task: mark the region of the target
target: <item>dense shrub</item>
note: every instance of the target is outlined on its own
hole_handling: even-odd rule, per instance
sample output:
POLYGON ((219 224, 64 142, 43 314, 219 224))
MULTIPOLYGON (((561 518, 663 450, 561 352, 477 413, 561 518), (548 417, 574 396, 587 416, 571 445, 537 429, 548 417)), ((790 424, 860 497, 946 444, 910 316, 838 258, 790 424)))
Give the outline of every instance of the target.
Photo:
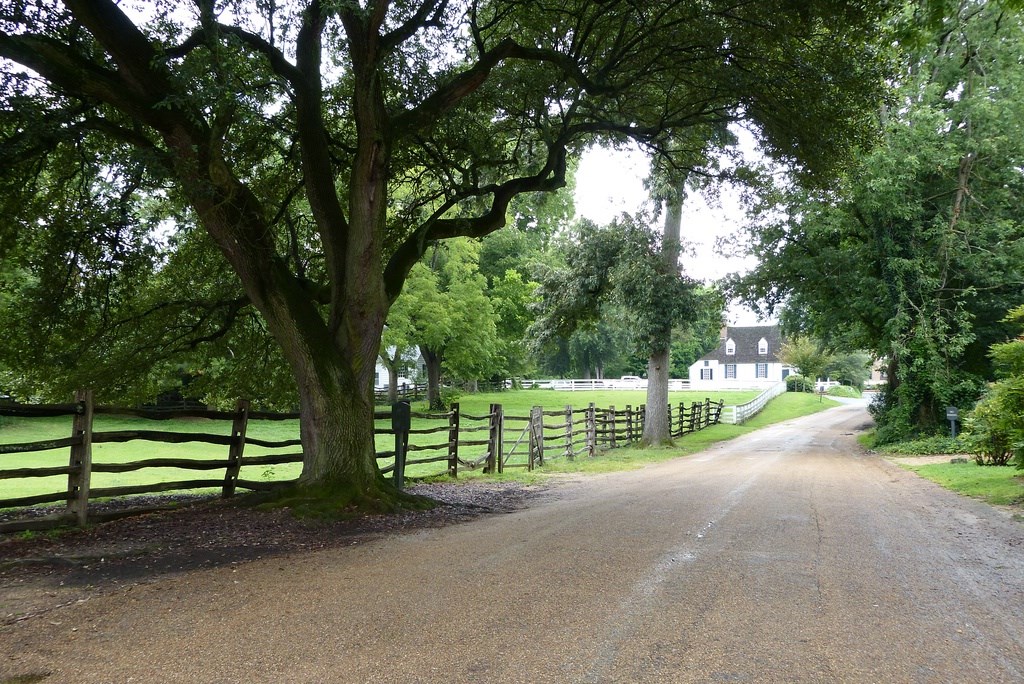
POLYGON ((831 387, 827 390, 827 394, 831 396, 850 398, 858 398, 861 396, 861 392, 857 388, 847 385, 839 385, 831 387))
POLYGON ((948 436, 933 436, 886 445, 882 448, 885 452, 904 455, 937 455, 948 454, 952 455, 970 453, 970 447, 966 440, 962 437, 953 438, 948 436))
MULTIPOLYGON (((970 433, 970 442, 976 461, 980 464, 1004 465, 1012 459, 1018 468, 1024 469, 1024 335, 1006 342, 992 345, 990 353, 998 372, 1004 378, 994 383, 968 416, 966 425, 970 433)), ((1010 311, 1004 320, 1024 329, 1024 305, 1010 311)))
POLYGON ((1010 378, 993 384, 988 392, 977 404, 967 418, 966 424, 969 431, 968 442, 977 462, 983 465, 1006 465, 1012 458, 1017 468, 1024 468, 1024 376, 1010 378))
POLYGON ((453 404, 459 401, 463 393, 461 390, 455 387, 447 386, 442 386, 439 390, 441 402, 446 409, 446 410, 450 410, 453 404))
POLYGON ((787 391, 794 392, 813 392, 815 385, 814 381, 809 380, 803 376, 798 374, 792 374, 786 377, 787 391))

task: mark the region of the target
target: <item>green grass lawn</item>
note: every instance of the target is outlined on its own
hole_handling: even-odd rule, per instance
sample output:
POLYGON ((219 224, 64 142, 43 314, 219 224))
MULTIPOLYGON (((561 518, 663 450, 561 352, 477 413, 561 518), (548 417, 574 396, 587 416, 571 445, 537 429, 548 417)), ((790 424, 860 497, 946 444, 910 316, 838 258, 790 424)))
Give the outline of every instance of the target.
MULTIPOLYGON (((866 448, 878 451, 895 458, 898 465, 953 491, 998 505, 1010 505, 1024 508, 1024 472, 1012 466, 980 466, 968 455, 966 463, 951 463, 952 458, 965 454, 969 448, 968 443, 960 437, 934 436, 883 445, 876 444, 873 430, 858 436, 858 441, 866 448), (937 463, 914 462, 917 457, 940 456, 948 456, 946 462, 937 463)), ((1017 515, 1024 517, 1024 513, 1017 515)))
POLYGON ((762 411, 742 425, 719 424, 696 433, 686 435, 676 440, 674 446, 657 448, 645 448, 633 447, 604 452, 592 459, 558 460, 545 465, 543 472, 562 473, 582 473, 605 472, 638 468, 648 464, 688 455, 702 451, 713 444, 744 435, 766 426, 818 412, 839 405, 838 402, 805 393, 786 393, 770 401, 762 411))
MULTIPOLYGON (((581 410, 593 402, 597 407, 622 409, 629 405, 636 408, 645 401, 645 391, 608 391, 562 392, 554 390, 521 390, 465 395, 459 401, 462 415, 486 416, 492 403, 502 403, 506 417, 506 439, 516 439, 515 430, 523 424, 510 419, 515 416, 528 416, 532 406, 541 406, 546 410, 563 410, 567 404, 581 410)), ((169 444, 136 440, 119 444, 93 444, 93 461, 100 463, 119 463, 156 458, 190 458, 200 460, 226 460, 228 447, 201 443, 169 444)), ((231 421, 203 419, 178 419, 161 421, 101 415, 95 418, 94 431, 148 430, 208 433, 230 435, 231 421)), ((0 443, 19 443, 67 437, 71 434, 71 417, 5 419, 0 424, 0 443)), ((192 471, 176 468, 148 468, 124 473, 93 473, 92 488, 102 488, 191 479, 218 478, 224 471, 192 471)), ((0 500, 66 490, 66 476, 40 478, 0 479, 0 500)), ((0 456, 0 469, 62 466, 68 463, 68 449, 0 456)), ((248 437, 277 441, 298 438, 298 420, 276 421, 250 420, 247 430, 248 437)), ((715 393, 679 392, 669 394, 671 404, 724 400, 727 405, 749 401, 757 395, 756 391, 715 393)), ((242 467, 242 479, 274 481, 293 479, 300 473, 301 464, 242 467)), ((443 472, 446 467, 444 462, 411 466, 406 470, 409 477, 424 477, 443 472)), ((447 432, 430 435, 414 435, 412 444, 439 444, 447 441, 447 432)), ((379 434, 376 448, 381 451, 393 449, 393 437, 379 434)), ((467 460, 484 454, 486 447, 463 448, 460 456, 467 460)), ((414 428, 447 425, 445 420, 415 419, 414 428)), ((417 459, 447 453, 440 448, 430 452, 410 452, 410 458, 417 459)), ((245 456, 261 455, 275 451, 250 445, 246 447, 245 456)), ((487 432, 479 432, 463 439, 485 439, 487 432)), ((463 418, 463 427, 486 424, 463 418)), ((563 430, 555 428, 545 431, 554 439, 563 430)), ((427 410, 424 403, 414 403, 414 412, 427 410)), ((389 420, 381 420, 377 427, 388 428, 389 420)), ((554 417, 544 421, 558 424, 559 419, 554 417)), ((277 453, 295 452, 295 447, 277 453)))
POLYGON ((902 466, 944 487, 965 495, 981 499, 989 503, 999 505, 1024 505, 1024 472, 1013 466, 979 466, 973 460, 966 463, 900 464, 902 466))
MULTIPOLYGON (((645 390, 601 390, 572 392, 546 389, 531 389, 500 392, 462 395, 458 400, 463 411, 479 415, 486 413, 491 403, 501 403, 506 414, 527 415, 532 406, 541 406, 546 410, 564 409, 567 404, 576 408, 584 408, 590 403, 594 403, 597 407, 622 409, 628 405, 637 407, 645 403, 646 395, 645 390)), ((755 398, 760 392, 752 390, 748 391, 707 392, 672 392, 669 396, 669 404, 701 402, 708 398, 714 401, 724 400, 726 405, 742 404, 755 398)), ((412 404, 413 411, 425 411, 424 402, 416 402, 412 404)))
MULTIPOLYGON (((99 463, 119 463, 158 458, 176 458, 200 460, 227 460, 228 447, 197 442, 171 444, 137 440, 124 443, 93 444, 93 461, 99 463)), ((230 435, 231 421, 203 419, 177 419, 161 421, 103 415, 95 417, 94 432, 148 430, 188 433, 207 433, 225 436, 230 435)), ((216 479, 223 476, 223 470, 194 471, 177 468, 149 468, 125 473, 93 473, 91 487, 102 488, 191 479, 216 479)), ((20 443, 67 437, 71 435, 71 417, 48 417, 40 418, 5 419, 0 428, 0 443, 20 443)), ((0 499, 20 497, 62 491, 67 488, 67 477, 62 475, 42 478, 0 479, 0 499)), ((0 455, 0 469, 61 466, 68 464, 69 450, 65 448, 41 452, 0 455)), ((247 431, 249 437, 278 441, 298 438, 298 422, 292 421, 251 421, 247 431)), ((264 475, 262 468, 247 468, 242 476, 248 479, 258 479, 264 475)), ((246 455, 266 454, 274 450, 251 446, 246 449, 246 455)))

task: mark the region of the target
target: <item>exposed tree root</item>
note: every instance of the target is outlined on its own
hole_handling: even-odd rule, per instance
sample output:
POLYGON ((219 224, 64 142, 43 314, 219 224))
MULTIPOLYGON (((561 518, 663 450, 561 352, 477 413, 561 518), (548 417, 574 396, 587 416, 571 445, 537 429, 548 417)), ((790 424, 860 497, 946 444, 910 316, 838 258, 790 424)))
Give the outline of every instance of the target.
POLYGON ((380 478, 377 482, 377 486, 364 490, 350 484, 318 485, 295 485, 273 493, 258 505, 259 509, 280 508, 289 510, 295 517, 322 520, 344 520, 368 514, 394 513, 404 510, 429 510, 439 503, 430 498, 399 491, 387 480, 380 478))

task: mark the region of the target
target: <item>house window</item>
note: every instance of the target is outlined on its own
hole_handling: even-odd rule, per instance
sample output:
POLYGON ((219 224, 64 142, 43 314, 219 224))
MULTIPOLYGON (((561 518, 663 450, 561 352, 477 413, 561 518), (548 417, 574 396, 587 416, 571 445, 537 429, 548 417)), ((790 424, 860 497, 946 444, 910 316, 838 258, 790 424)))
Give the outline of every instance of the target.
POLYGON ((758 344, 758 355, 768 355, 768 343, 765 338, 761 338, 758 344))
POLYGON ((736 364, 725 364, 725 379, 736 379, 736 364))
POLYGON ((768 378, 768 363, 756 363, 756 378, 768 378))
POLYGON ((700 380, 713 380, 713 368, 700 368, 700 380))
POLYGON ((726 348, 725 350, 727 355, 735 355, 735 343, 731 338, 726 341, 726 348))

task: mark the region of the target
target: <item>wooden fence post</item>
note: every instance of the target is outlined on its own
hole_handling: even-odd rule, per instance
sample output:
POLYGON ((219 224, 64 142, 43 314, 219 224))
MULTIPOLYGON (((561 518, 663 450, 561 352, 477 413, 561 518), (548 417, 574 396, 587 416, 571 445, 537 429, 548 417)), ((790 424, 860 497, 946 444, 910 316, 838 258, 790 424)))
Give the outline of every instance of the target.
POLYGON ((594 457, 596 451, 597 439, 596 412, 595 404, 591 402, 586 411, 585 427, 586 435, 585 433, 586 446, 588 457, 594 457))
POLYGON ((626 424, 625 437, 628 446, 633 440, 633 433, 634 413, 631 405, 627 404, 625 408, 626 414, 626 424))
POLYGON ((231 434, 231 442, 229 447, 228 462, 226 469, 224 482, 222 488, 222 498, 227 498, 233 496, 241 467, 247 428, 248 415, 250 404, 249 400, 239 399, 236 403, 235 415, 233 419, 231 434))
POLYGON ((490 408, 488 453, 486 465, 484 471, 485 474, 491 474, 503 472, 503 467, 502 463, 503 457, 503 408, 501 404, 491 404, 490 408))
POLYGON ((609 443, 609 447, 613 449, 617 447, 617 436, 616 432, 617 428, 616 421, 616 412, 614 406, 610 406, 607 415, 610 416, 610 429, 608 434, 610 439, 609 443))
POLYGON ((67 514, 74 518, 79 526, 86 526, 88 516, 88 504, 91 476, 92 455, 91 451, 94 413, 93 394, 91 390, 80 390, 75 393, 75 400, 79 405, 79 410, 73 417, 72 437, 80 438, 79 443, 71 446, 69 464, 72 469, 68 476, 67 514))
POLYGON ((534 468, 536 458, 537 446, 537 432, 535 428, 536 410, 537 407, 531 407, 527 429, 528 433, 527 470, 531 472, 534 468))
POLYGON ((535 440, 536 452, 536 463, 540 466, 544 466, 544 420, 543 407, 537 406, 532 409, 533 414, 531 423, 532 423, 536 436, 535 440))
POLYGON ((573 411, 571 405, 566 405, 565 410, 565 457, 570 461, 574 460, 573 437, 573 411))
POLYGON ((704 428, 708 427, 710 424, 710 409, 711 403, 710 398, 706 398, 704 406, 704 428))
MULTIPOLYGON (((641 404, 638 410, 638 435, 637 440, 642 440, 645 429, 646 419, 646 404, 641 404)), ((669 430, 671 433, 671 423, 669 423, 669 430)))
POLYGON ((689 432, 694 432, 699 428, 698 419, 700 403, 692 402, 690 407, 689 428, 689 432))
POLYGON ((392 405, 392 430, 395 441, 395 460, 393 474, 393 480, 397 489, 401 491, 404 487, 404 472, 408 450, 409 434, 411 427, 411 410, 409 401, 401 401, 392 405))
POLYGON ((460 414, 460 406, 457 402, 452 404, 449 419, 448 465, 448 474, 453 478, 457 477, 458 467, 458 448, 459 436, 460 414))

